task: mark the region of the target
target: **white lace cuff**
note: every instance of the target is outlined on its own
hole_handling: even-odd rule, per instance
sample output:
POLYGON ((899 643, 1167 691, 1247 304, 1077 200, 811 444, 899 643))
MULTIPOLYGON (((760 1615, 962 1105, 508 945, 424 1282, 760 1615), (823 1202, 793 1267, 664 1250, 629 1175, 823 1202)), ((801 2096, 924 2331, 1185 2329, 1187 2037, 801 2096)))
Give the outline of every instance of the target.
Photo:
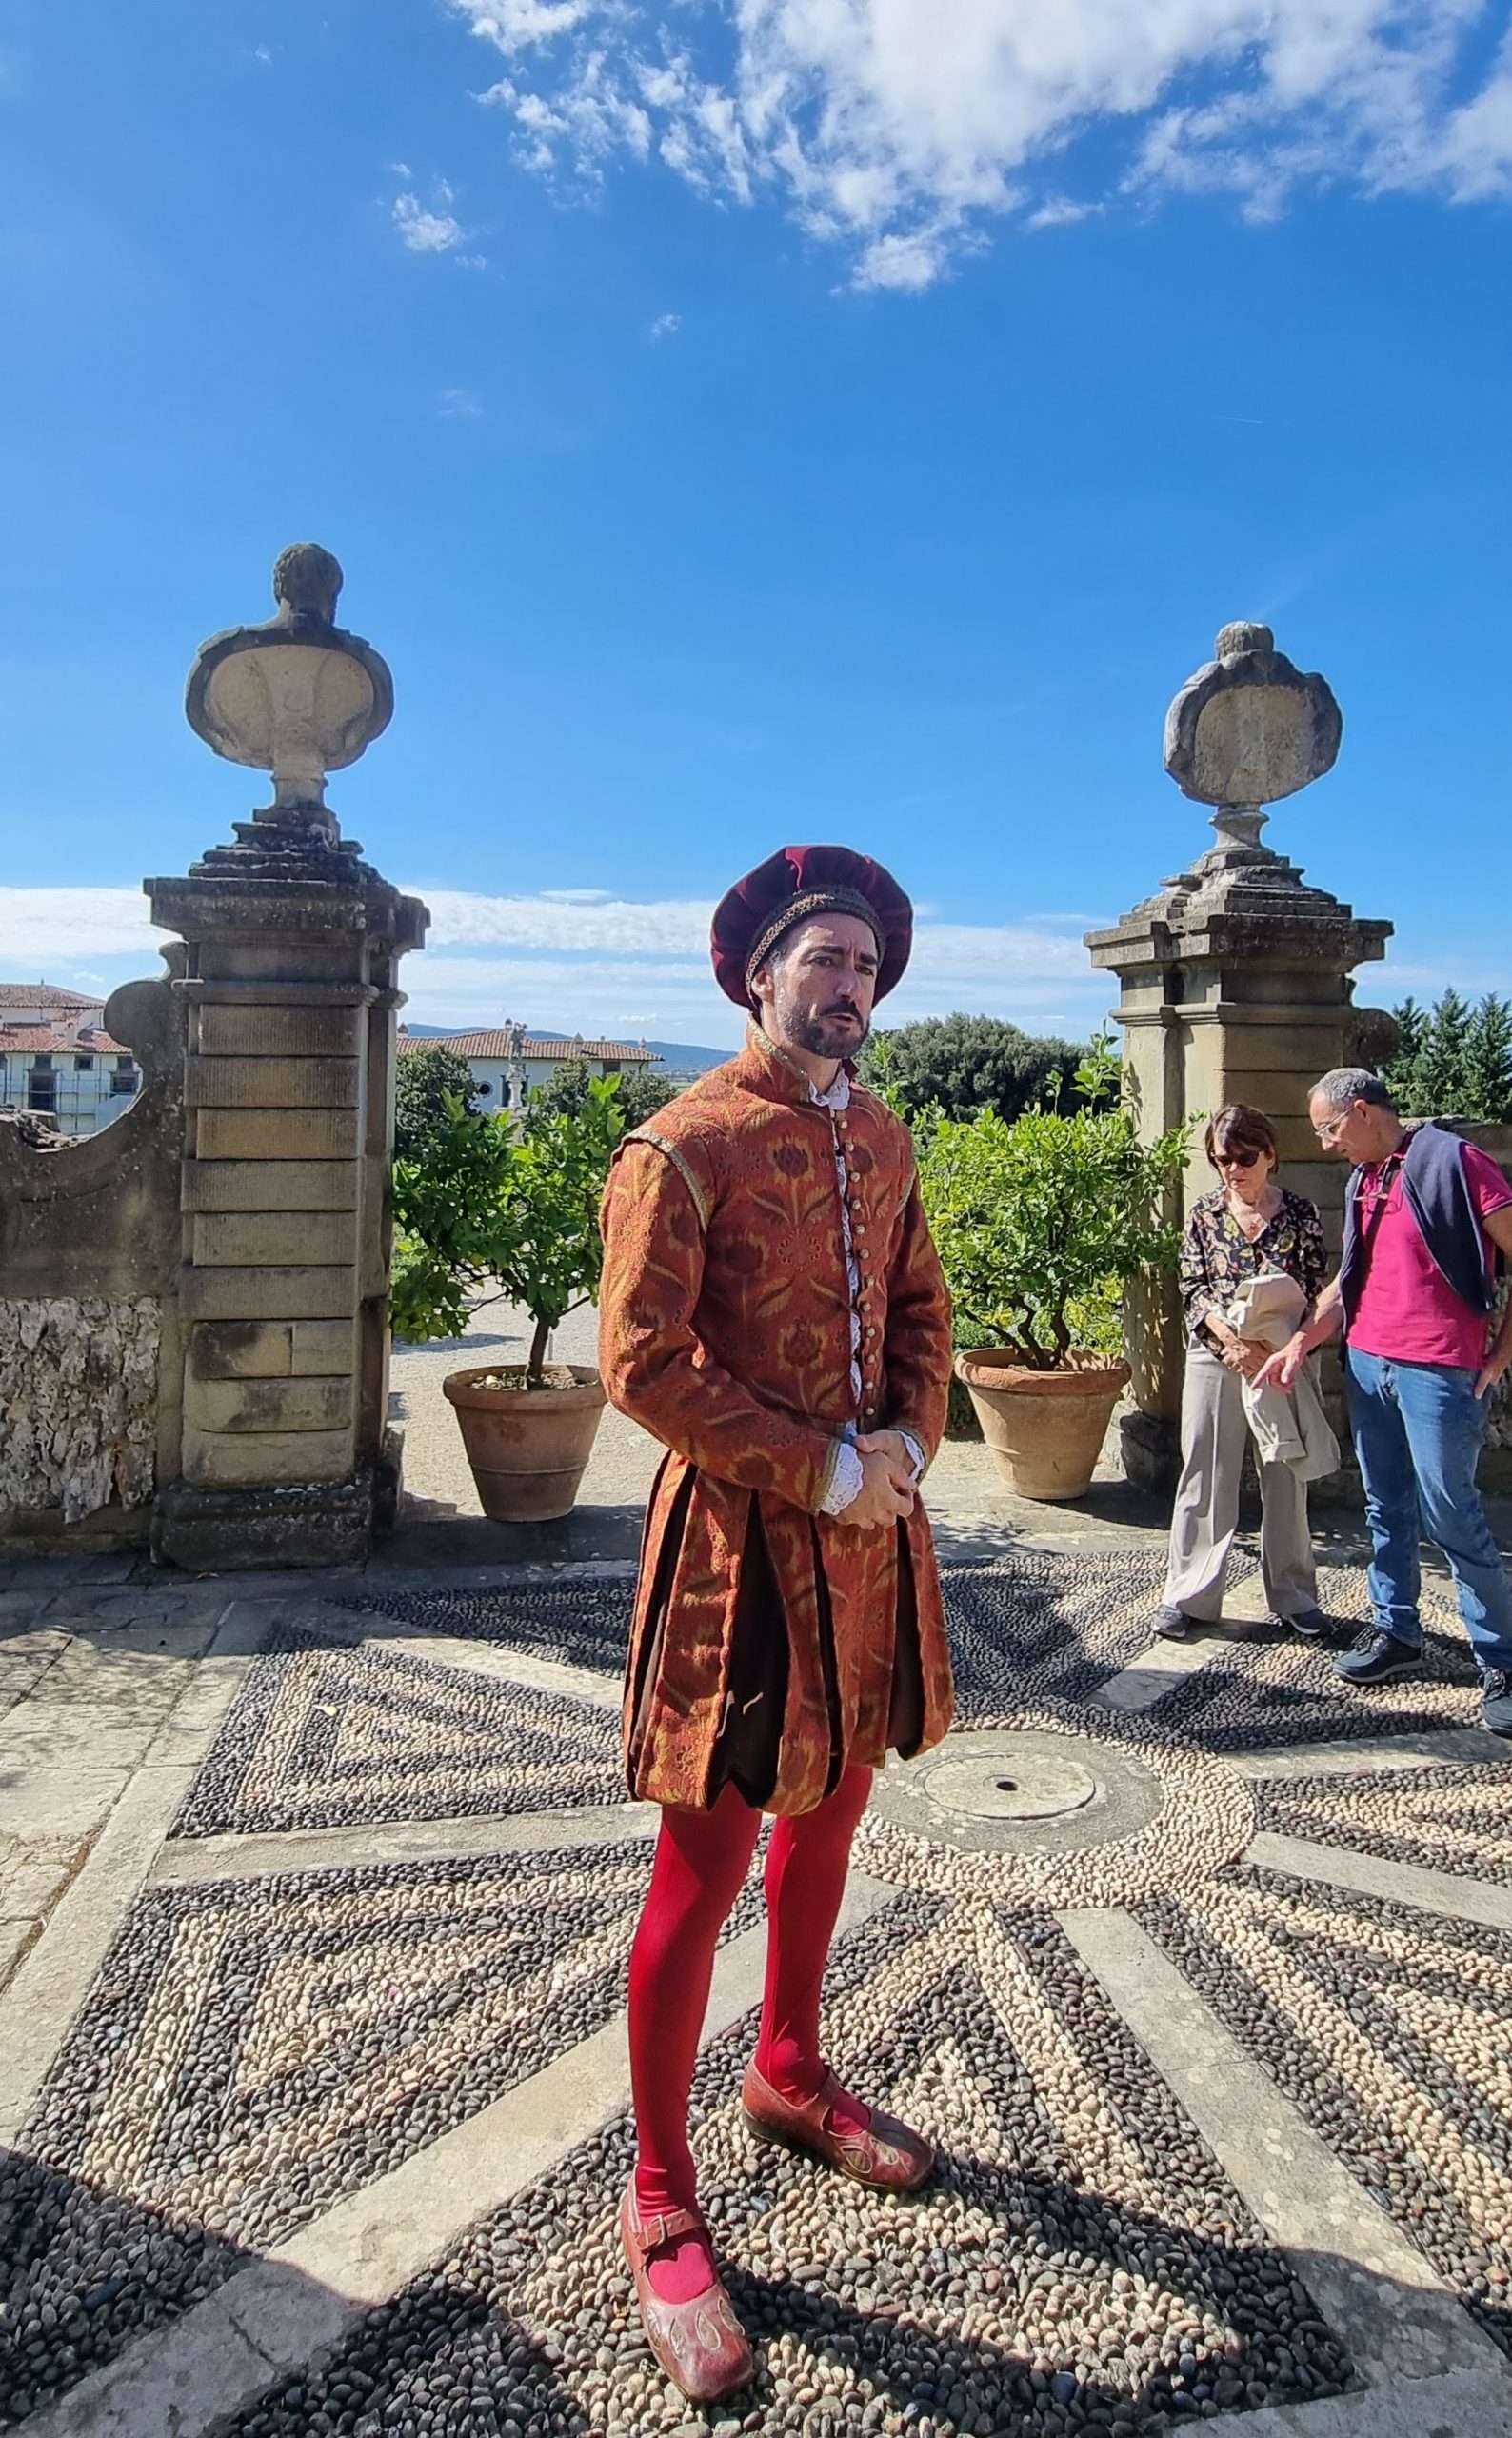
POLYGON ((925 1469, 925 1456, 921 1444, 909 1430, 900 1429, 898 1432, 909 1453, 913 1465, 915 1487, 921 1479, 925 1469))
POLYGON ((833 1516, 842 1513, 861 1492, 864 1480, 862 1461, 856 1449, 848 1440, 837 1444, 835 1465, 829 1488, 823 1502, 821 1511, 833 1516))

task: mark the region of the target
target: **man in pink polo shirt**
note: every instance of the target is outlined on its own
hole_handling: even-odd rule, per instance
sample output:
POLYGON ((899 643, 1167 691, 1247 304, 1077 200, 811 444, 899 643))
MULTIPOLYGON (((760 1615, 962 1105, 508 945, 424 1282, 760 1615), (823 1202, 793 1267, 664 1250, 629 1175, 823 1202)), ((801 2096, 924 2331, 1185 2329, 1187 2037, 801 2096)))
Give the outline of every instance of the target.
POLYGON ((1307 1353, 1343 1328, 1347 1402, 1374 1552, 1369 1577, 1374 1621, 1335 1664, 1339 1676, 1361 1687, 1384 1683, 1421 1669, 1420 1533, 1438 1543, 1451 1568, 1462 1618, 1482 1674, 1483 1725, 1512 1738, 1512 1587, 1486 1520, 1475 1481, 1491 1393, 1512 1361, 1512 1307, 1488 1345, 1501 1255, 1512 1254, 1512 1186, 1488 1155, 1433 1121, 1405 1129, 1381 1079, 1364 1069, 1338 1069, 1320 1079, 1308 1109, 1320 1143, 1355 1163, 1347 1189, 1341 1271, 1319 1297, 1313 1317, 1263 1369, 1258 1378, 1289 1389, 1307 1353))

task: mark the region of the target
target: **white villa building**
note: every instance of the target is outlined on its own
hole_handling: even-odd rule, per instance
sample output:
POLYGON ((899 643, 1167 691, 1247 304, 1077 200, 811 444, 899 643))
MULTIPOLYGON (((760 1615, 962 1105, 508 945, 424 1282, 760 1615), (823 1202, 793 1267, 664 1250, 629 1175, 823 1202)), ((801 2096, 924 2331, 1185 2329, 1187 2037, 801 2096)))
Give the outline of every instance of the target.
POLYGON ((140 1072, 130 1049, 104 1031, 104 1001, 48 984, 0 983, 0 1112, 30 1111, 51 1117, 59 1133, 75 1137, 95 1133, 129 1106, 139 1089, 140 1072))
POLYGON ((627 1069, 662 1062, 659 1055, 646 1047, 605 1039, 535 1036, 517 1024, 508 1023, 497 1029, 441 1035, 413 1035, 401 1026, 396 1042, 401 1056, 434 1047, 445 1048, 467 1061, 473 1075, 478 1106, 485 1109, 516 1110, 523 1107, 527 1092, 547 1083, 562 1065, 581 1061, 595 1080, 627 1069))

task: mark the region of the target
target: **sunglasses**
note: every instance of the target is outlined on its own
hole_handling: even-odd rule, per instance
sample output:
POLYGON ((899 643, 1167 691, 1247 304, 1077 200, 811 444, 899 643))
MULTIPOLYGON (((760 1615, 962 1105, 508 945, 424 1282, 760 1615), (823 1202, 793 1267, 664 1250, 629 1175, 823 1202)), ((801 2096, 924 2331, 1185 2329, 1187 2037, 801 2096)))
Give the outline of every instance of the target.
POLYGON ((1217 1151, 1214 1155, 1214 1163, 1219 1169, 1233 1168, 1247 1170, 1256 1165, 1263 1153, 1255 1149, 1238 1149, 1226 1151, 1217 1151))

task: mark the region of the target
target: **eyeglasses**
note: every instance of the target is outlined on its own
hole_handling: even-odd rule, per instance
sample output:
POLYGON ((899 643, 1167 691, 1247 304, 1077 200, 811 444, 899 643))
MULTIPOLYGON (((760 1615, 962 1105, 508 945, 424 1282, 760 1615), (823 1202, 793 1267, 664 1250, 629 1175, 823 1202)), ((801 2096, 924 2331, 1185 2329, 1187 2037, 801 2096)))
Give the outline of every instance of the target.
POLYGON ((1257 1149, 1239 1149, 1228 1151, 1217 1151, 1214 1155, 1214 1163, 1219 1169, 1235 1168, 1243 1170, 1251 1169, 1263 1155, 1257 1149))
POLYGON ((1339 1138, 1352 1112, 1345 1110, 1323 1126, 1313 1128, 1315 1134, 1320 1143, 1326 1147, 1332 1146, 1339 1138))

